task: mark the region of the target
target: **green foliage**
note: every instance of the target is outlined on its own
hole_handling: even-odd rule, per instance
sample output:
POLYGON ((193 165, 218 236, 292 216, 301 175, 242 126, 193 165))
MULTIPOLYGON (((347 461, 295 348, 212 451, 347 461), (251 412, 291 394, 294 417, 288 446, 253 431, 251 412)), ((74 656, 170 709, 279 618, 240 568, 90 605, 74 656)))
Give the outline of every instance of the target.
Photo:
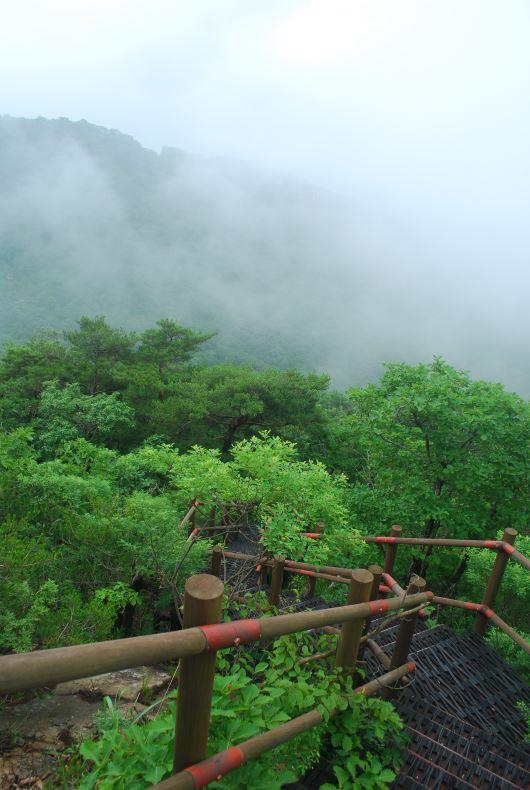
POLYGON ((34 646, 35 633, 44 616, 57 601, 57 585, 49 579, 36 590, 32 590, 27 582, 8 582, 2 585, 2 594, 3 605, 0 614, 0 647, 15 652, 25 652, 31 650, 34 646))
MULTIPOLYGON (((212 788, 225 787, 243 790, 248 787, 264 790, 281 787, 299 778, 318 761, 321 751, 333 745, 337 786, 343 788, 365 787, 384 788, 392 781, 399 763, 399 748, 402 744, 401 721, 389 703, 353 694, 351 679, 315 662, 300 666, 298 660, 316 647, 307 633, 278 639, 266 653, 253 658, 242 649, 236 653, 235 664, 218 655, 218 672, 215 677, 209 745, 212 754, 252 737, 316 707, 322 712, 325 722, 230 773, 219 783, 214 781, 212 788), (336 707, 343 711, 335 718, 329 719, 329 712, 336 707)), ((134 722, 124 722, 110 712, 97 741, 85 741, 78 750, 85 761, 85 775, 77 778, 77 787, 88 789, 133 788, 139 790, 159 781, 171 773, 174 726, 174 702, 171 701, 151 722, 140 716, 134 722)), ((323 637, 320 645, 329 644, 329 637, 323 637)))
POLYGON ((399 716, 391 704, 380 699, 368 698, 360 705, 352 705, 347 715, 343 715, 333 722, 331 740, 333 751, 332 764, 337 783, 333 786, 327 783, 321 786, 323 790, 333 787, 355 790, 363 790, 367 788, 382 790, 392 783, 402 762, 402 753, 405 742, 404 736, 401 732, 402 724, 399 716))
POLYGON ((179 600, 186 577, 204 566, 209 543, 205 540, 188 545, 186 527, 180 528, 178 510, 168 491, 168 459, 177 455, 174 450, 143 448, 129 458, 92 445, 83 439, 65 444, 63 458, 39 463, 32 448, 29 433, 20 430, 10 434, 0 434, 0 532, 3 548, 3 561, 0 570, 0 592, 4 606, 0 621, 0 639, 3 648, 17 650, 103 639, 118 633, 124 628, 139 631, 152 629, 155 617, 179 600), (125 624, 124 612, 135 612, 134 623, 125 624))
POLYGON ((91 396, 82 394, 80 385, 76 383, 60 388, 57 382, 50 382, 45 385, 41 395, 34 425, 38 439, 36 444, 44 458, 52 458, 59 452, 65 443, 81 437, 94 442, 109 440, 119 431, 134 425, 132 409, 120 400, 118 393, 106 394, 102 393, 91 396))
POLYGON ((528 511, 528 465, 530 438, 530 409, 522 398, 504 391, 501 385, 472 380, 464 373, 455 370, 438 358, 429 365, 410 366, 399 364, 388 365, 380 384, 350 391, 352 413, 344 418, 349 427, 354 470, 358 483, 353 490, 353 503, 365 523, 387 525, 398 522, 411 534, 442 535, 478 537, 508 526, 525 528, 528 511))
POLYGON ((193 356, 212 335, 196 332, 165 318, 139 335, 111 327, 102 316, 91 318, 85 316, 79 320, 77 330, 30 340, 19 346, 9 346, 0 365, 0 402, 5 426, 10 429, 23 425, 34 425, 46 458, 59 451, 62 443, 78 437, 126 449, 155 434, 165 441, 189 447, 196 443, 220 448, 225 455, 237 439, 250 436, 258 429, 272 429, 309 447, 322 430, 322 415, 318 401, 330 382, 326 376, 304 375, 298 371, 260 370, 228 364, 205 367, 191 364, 193 356))

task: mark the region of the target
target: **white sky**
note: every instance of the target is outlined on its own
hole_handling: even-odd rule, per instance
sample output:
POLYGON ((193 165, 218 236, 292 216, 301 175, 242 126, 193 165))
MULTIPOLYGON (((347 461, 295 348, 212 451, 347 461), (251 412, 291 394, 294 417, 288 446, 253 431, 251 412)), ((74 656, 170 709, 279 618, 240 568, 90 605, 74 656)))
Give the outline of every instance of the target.
POLYGON ((174 145, 195 154, 245 159, 352 195, 365 208, 375 207, 401 224, 429 252, 429 266, 448 266, 457 283, 459 268, 482 280, 481 299, 499 302, 508 321, 512 310, 527 310, 530 245, 530 0, 187 0, 4 1, 0 23, 0 94, 2 111, 11 115, 81 118, 129 133, 151 148, 174 145))

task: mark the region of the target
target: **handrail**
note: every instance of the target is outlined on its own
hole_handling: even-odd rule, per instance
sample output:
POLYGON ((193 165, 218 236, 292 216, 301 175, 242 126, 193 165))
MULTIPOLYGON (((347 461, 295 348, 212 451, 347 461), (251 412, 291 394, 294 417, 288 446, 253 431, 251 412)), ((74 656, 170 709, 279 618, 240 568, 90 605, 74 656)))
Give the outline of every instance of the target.
MULTIPOLYGON (((217 780, 249 761, 276 747, 293 739, 300 734, 321 724, 325 719, 317 709, 313 709, 276 727, 229 748, 181 771, 156 785, 152 790, 198 790, 217 780)), ((355 689, 355 693, 369 696, 386 686, 400 679, 415 669, 415 663, 409 662, 355 689)), ((342 712, 336 707, 329 712, 331 718, 342 712)))
MULTIPOLYGON (((387 587, 388 591, 392 592, 396 595, 406 595, 406 591, 399 584, 389 573, 383 572, 381 577, 387 584, 379 586, 387 587)), ((426 619, 428 616, 424 611, 420 611, 419 615, 422 619, 426 619)), ((382 592, 386 592, 386 590, 382 590, 382 592)))
MULTIPOLYGON (((291 572, 295 569, 309 571, 316 573, 337 576, 351 575, 353 568, 347 568, 327 565, 319 566, 313 564, 285 559, 285 571, 291 572)), ((259 555, 252 555, 241 552, 234 552, 223 548, 221 551, 223 557, 236 560, 254 562, 266 567, 273 567, 275 560, 268 558, 264 558, 259 555)))
MULTIPOLYGON (((370 543, 385 544, 389 546, 402 544, 411 545, 452 546, 478 548, 486 548, 498 551, 501 557, 505 554, 505 560, 513 559, 524 567, 530 567, 530 561, 505 540, 471 540, 420 538, 405 538, 393 535, 391 536, 365 536, 358 538, 370 543)), ((478 620, 487 619, 505 633, 526 652, 530 653, 530 646, 518 632, 510 626, 485 603, 479 604, 437 597, 433 600, 441 605, 476 611, 478 620)), ((348 583, 353 569, 330 566, 319 566, 291 560, 284 560, 284 571, 292 573, 298 573, 319 580, 342 583, 348 583)), ((388 572, 383 572, 381 576, 384 583, 379 585, 379 591, 383 593, 392 592, 396 595, 404 595, 405 591, 388 572)), ((246 560, 255 559, 249 555, 233 552, 222 552, 229 558, 246 560)), ((494 587, 499 588, 503 567, 497 572, 494 587)), ((274 560, 261 558, 260 563, 268 567, 274 566, 274 560)), ((496 592, 493 597, 487 596, 486 602, 493 605, 496 592)), ((515 531, 509 529, 507 537, 516 536, 515 531)), ((483 635, 482 625, 479 621, 478 632, 483 635)), ((422 611, 420 617, 427 617, 426 613, 422 611)))
POLYGON ((293 567, 287 564, 287 561, 284 568, 284 572, 299 575, 304 575, 310 578, 336 583, 349 584, 351 579, 339 575, 329 574, 293 567))
POLYGON ((505 541, 501 540, 473 540, 424 538, 414 538, 387 536, 360 536, 352 538, 362 540, 368 543, 405 545, 428 546, 460 547, 475 548, 485 548, 498 551, 502 551, 510 556, 510 558, 528 570, 530 570, 530 559, 517 550, 511 545, 505 541))
POLYGON ((0 657, 0 693, 8 693, 53 685, 62 682, 146 664, 151 665, 188 656, 192 656, 259 640, 272 640, 281 636, 324 626, 350 622, 403 608, 412 608, 420 603, 433 600, 432 591, 408 596, 406 600, 400 597, 317 610, 250 619, 246 619, 189 628, 169 633, 135 637, 10 655, 0 657))
POLYGON ((432 603, 436 605, 452 607, 481 613, 515 641, 526 653, 530 655, 530 643, 526 642, 515 629, 510 626, 498 615, 490 608, 482 604, 466 601, 460 601, 460 600, 434 596, 432 603))

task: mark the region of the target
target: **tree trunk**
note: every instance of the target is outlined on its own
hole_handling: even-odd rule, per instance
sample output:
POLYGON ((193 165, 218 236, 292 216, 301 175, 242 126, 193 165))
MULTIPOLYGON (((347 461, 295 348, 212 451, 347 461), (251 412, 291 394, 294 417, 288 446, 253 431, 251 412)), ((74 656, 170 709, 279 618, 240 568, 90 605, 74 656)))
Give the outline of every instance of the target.
POLYGON ((465 572, 466 571, 469 559, 467 553, 460 561, 454 571, 451 577, 443 594, 443 597, 453 597, 453 595, 456 591, 457 586, 460 580, 465 572))

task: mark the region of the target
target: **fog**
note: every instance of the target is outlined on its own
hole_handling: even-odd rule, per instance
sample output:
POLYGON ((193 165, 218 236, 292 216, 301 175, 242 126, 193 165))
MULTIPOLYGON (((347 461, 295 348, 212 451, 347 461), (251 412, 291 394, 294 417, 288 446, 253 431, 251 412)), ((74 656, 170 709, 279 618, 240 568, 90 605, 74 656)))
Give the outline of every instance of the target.
POLYGON ((26 239, 8 284, 17 281, 16 300, 4 284, 4 339, 31 306, 31 325, 60 325, 86 309, 135 326, 165 315, 220 331, 217 349, 238 359, 304 366, 329 371, 338 387, 362 383, 377 376, 382 360, 427 361, 436 354, 480 377, 497 380, 526 395, 530 393, 529 335, 530 257, 530 6, 526 0, 437 0, 314 0, 306 2, 150 2, 32 3, 23 1, 4 11, 0 37, 0 90, 2 112, 12 116, 81 119, 132 135, 148 150, 172 145, 187 154, 161 154, 132 149, 131 160, 111 172, 101 151, 88 150, 73 134, 38 142, 21 138, 9 154, 22 170, 3 168, 0 186, 0 230, 10 242, 26 239), (39 287, 57 281, 56 308, 35 317, 35 296, 29 306, 21 295, 21 262, 38 261, 39 287), (127 188, 126 173, 135 156, 144 174, 130 173, 134 189, 127 188))

